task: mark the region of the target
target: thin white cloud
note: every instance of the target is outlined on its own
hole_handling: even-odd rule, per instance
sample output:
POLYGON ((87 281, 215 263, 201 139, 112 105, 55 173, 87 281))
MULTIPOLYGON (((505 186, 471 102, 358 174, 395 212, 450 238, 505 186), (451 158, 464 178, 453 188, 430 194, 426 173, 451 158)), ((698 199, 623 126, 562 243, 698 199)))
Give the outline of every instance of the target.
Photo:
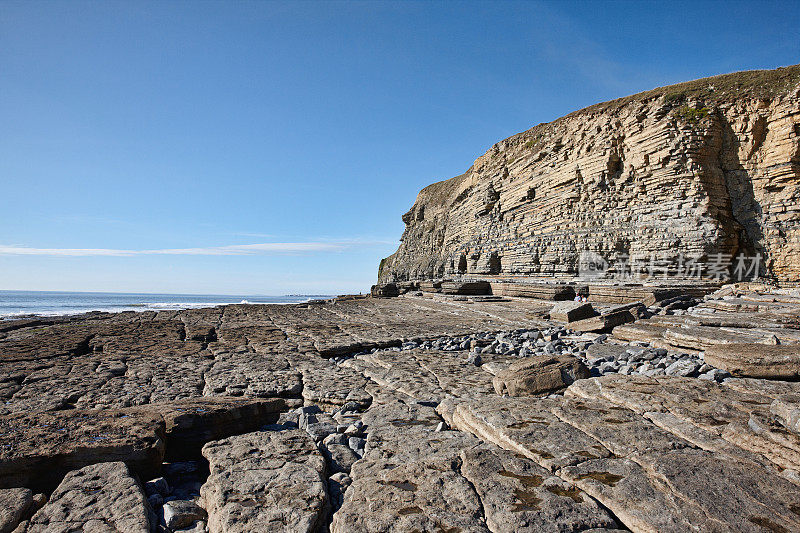
POLYGON ((270 234, 254 232, 231 232, 229 233, 224 233, 227 235, 232 235, 240 237, 259 238, 274 238, 275 236, 274 234, 270 234))
POLYGON ((392 241, 373 241, 347 240, 341 241, 264 243, 210 247, 162 249, 146 249, 140 250, 96 248, 37 248, 22 246, 0 244, 0 256, 60 256, 83 257, 99 256, 122 257, 152 255, 178 255, 223 256, 259 255, 278 253, 299 253, 332 252, 341 251, 349 248, 388 244, 392 241))

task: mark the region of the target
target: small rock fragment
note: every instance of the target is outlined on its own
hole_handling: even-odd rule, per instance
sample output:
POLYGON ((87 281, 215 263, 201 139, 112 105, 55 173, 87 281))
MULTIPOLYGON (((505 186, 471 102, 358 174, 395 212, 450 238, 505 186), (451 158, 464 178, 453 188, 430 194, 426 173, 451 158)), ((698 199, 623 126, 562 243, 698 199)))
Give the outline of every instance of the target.
POLYGON ((164 504, 162 508, 165 525, 171 529, 180 529, 190 526, 196 521, 205 519, 207 515, 205 510, 192 501, 188 500, 172 500, 164 504))

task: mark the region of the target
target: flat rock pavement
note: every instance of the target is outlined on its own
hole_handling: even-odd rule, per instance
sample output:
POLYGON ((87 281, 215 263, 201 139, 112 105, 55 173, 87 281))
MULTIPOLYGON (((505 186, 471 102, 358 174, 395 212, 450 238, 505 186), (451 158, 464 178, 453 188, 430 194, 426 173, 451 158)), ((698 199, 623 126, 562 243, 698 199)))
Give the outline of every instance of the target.
POLYGON ((15 533, 68 533, 76 531, 124 532, 148 531, 151 527, 151 511, 148 506, 143 490, 123 462, 106 462, 95 464, 70 472, 51 495, 49 501, 26 522, 16 529, 15 533))
POLYGON ((800 451, 799 436, 769 415, 770 398, 754 392, 735 390, 727 386, 689 378, 655 378, 624 376, 609 376, 576 381, 561 397, 537 400, 498 397, 475 400, 451 400, 440 405, 440 410, 451 425, 530 459, 593 497, 628 527, 638 531, 734 530, 739 531, 795 531, 800 525, 796 496, 797 492, 796 452, 800 451))
POLYGON ((478 299, 407 296, 396 298, 354 298, 292 306, 238 305, 199 310, 114 314, 3 322, 0 331, 0 425, 0 531, 53 531, 200 532, 298 531, 369 532, 754 531, 800 531, 800 384, 700 369, 700 355, 713 339, 742 340, 741 332, 713 334, 731 326, 747 306, 760 308, 758 327, 745 332, 764 346, 782 346, 794 339, 786 304, 741 298, 705 301, 702 312, 658 316, 620 327, 619 339, 646 325, 648 346, 612 344, 596 333, 577 335, 544 319, 553 303, 533 300, 482 301, 478 299), (592 370, 562 376, 554 386, 538 387, 526 358, 545 354, 555 361, 578 356, 592 370), (693 329, 702 344, 686 362, 652 344, 688 343, 693 329), (519 380, 525 396, 508 396, 508 386, 496 389, 497 376, 506 383, 522 364, 531 377, 519 380), (647 363, 662 372, 624 374, 647 363), (697 365, 682 378, 671 364, 697 365), (762 331, 779 333, 778 345, 762 338, 762 331), (687 330, 681 335, 665 336, 668 328, 687 330))
POLYGON ((208 525, 212 531, 251 533, 262 532, 316 532, 323 525, 328 507, 325 471, 325 461, 313 441, 304 430, 286 430, 248 433, 209 443, 204 446, 203 453, 210 465, 210 476, 201 489, 201 501, 208 513, 208 525))

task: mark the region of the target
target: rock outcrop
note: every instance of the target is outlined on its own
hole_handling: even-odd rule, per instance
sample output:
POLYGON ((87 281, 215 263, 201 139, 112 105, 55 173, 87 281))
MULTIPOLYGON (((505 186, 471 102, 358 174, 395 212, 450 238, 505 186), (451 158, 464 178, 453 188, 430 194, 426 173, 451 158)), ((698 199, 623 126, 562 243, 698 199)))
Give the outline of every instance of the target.
POLYGON ((575 382, 564 397, 536 401, 501 397, 451 401, 440 410, 451 425, 530 459, 592 497, 598 500, 634 531, 690 531, 694 530, 791 531, 800 525, 791 494, 796 493, 796 484, 777 475, 781 471, 792 477, 796 450, 775 445, 767 460, 762 456, 767 442, 791 442, 791 448, 798 444, 797 435, 785 436, 786 427, 766 425, 757 429, 747 420, 768 415, 768 398, 760 395, 757 388, 741 391, 688 378, 638 378, 611 376, 575 382))
POLYGON ((403 219, 406 226, 398 252, 380 262, 379 283, 443 278, 521 275, 570 277, 577 274, 581 252, 594 252, 607 260, 694 257, 706 262, 716 255, 763 254, 762 274, 781 282, 798 281, 800 274, 800 65, 775 70, 743 72, 703 79, 654 90, 586 108, 498 142, 462 175, 425 187, 403 219))
POLYGON ((192 310, 0 320, 0 532, 83 531, 229 533, 259 531, 356 533, 397 531, 487 533, 589 531, 681 532, 700 531, 800 531, 800 290, 753 283, 720 286, 720 280, 681 280, 681 271, 664 283, 575 279, 582 254, 589 251, 608 260, 763 255, 761 275, 788 286, 800 278, 800 65, 783 69, 733 74, 658 89, 585 109, 497 143, 463 175, 425 188, 404 218, 406 229, 399 251, 380 263, 379 282, 368 297, 355 295, 297 305, 237 305, 192 310))
POLYGON ((729 372, 735 376, 742 376, 773 379, 797 380, 800 376, 800 345, 789 345, 783 346, 736 343, 716 344, 708 348, 705 353, 705 359, 710 363, 729 372))

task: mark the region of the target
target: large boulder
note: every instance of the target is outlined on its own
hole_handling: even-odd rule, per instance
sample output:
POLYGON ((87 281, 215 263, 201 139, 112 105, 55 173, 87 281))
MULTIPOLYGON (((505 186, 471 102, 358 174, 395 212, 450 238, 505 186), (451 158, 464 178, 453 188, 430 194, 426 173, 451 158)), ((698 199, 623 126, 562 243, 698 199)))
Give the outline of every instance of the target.
POLYGON ((584 379, 590 377, 590 373, 586 366, 576 357, 568 355, 544 355, 524 359, 514 363, 505 370, 499 373, 493 380, 493 384, 496 394, 514 396, 530 396, 551 393, 565 388, 578 379, 584 379))
POLYGON ((629 310, 620 310, 585 319, 575 321, 570 323, 570 329, 582 332, 594 332, 607 331, 617 326, 636 321, 634 317, 629 310))
POLYGON ((705 359, 708 364, 726 370, 735 376, 771 379, 797 379, 800 375, 800 345, 772 345, 757 343, 729 343, 709 346, 705 353, 705 359))
POLYGON ((593 317, 597 314, 591 304, 571 301, 563 301, 555 304, 550 313, 550 319, 565 322, 572 322, 593 317))

